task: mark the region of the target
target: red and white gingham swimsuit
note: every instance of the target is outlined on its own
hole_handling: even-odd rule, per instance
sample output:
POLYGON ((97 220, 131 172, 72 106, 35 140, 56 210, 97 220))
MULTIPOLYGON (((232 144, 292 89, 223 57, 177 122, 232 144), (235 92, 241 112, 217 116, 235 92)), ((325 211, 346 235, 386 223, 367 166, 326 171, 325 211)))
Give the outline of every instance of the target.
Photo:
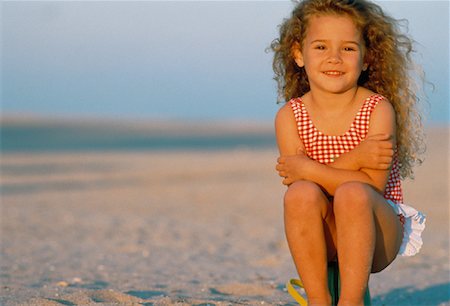
MULTIPOLYGON (((356 115, 349 130, 344 135, 335 136, 325 135, 315 127, 311 119, 301 98, 294 98, 289 101, 294 113, 300 137, 305 147, 306 153, 309 157, 323 164, 331 163, 342 154, 348 152, 356 147, 366 137, 369 129, 370 115, 380 100, 386 99, 381 95, 375 94, 366 99, 361 108, 356 115)), ((395 153, 391 170, 385 191, 384 196, 387 200, 391 200, 395 203, 403 203, 403 199, 397 154, 395 153)))

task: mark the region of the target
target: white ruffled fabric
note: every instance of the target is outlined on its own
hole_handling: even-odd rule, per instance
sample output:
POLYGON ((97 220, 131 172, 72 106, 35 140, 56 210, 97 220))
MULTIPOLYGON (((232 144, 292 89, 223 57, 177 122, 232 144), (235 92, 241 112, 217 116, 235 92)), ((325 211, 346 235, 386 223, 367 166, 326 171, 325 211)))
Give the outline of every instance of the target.
POLYGON ((405 223, 403 224, 404 230, 402 243, 398 254, 402 256, 412 256, 418 253, 423 243, 421 235, 425 228, 426 216, 412 207, 404 204, 396 204, 390 200, 387 201, 393 208, 398 215, 403 215, 405 223))

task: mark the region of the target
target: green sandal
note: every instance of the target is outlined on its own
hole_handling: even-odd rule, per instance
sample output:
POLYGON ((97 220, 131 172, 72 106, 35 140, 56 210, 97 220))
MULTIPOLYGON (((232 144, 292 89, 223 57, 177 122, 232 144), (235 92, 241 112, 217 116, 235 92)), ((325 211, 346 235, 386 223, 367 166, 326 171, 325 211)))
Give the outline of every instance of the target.
MULTIPOLYGON (((339 299, 340 287, 340 283, 338 263, 336 262, 330 262, 328 265, 328 285, 332 299, 332 305, 337 305, 339 299)), ((294 286, 301 288, 304 288, 302 281, 298 279, 292 279, 287 282, 286 287, 289 293, 295 300, 300 306, 307 306, 308 304, 306 299, 296 290, 294 286)), ((369 288, 367 288, 364 298, 364 306, 371 306, 371 301, 369 288)))

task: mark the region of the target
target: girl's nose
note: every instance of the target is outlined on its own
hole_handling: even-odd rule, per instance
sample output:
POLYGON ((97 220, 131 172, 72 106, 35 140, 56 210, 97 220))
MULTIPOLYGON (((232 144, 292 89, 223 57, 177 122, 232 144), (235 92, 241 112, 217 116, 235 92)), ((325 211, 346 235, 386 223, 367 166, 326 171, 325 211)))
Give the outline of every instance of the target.
POLYGON ((337 64, 342 62, 342 58, 341 57, 339 51, 335 50, 337 51, 331 51, 328 58, 328 62, 333 64, 337 64))

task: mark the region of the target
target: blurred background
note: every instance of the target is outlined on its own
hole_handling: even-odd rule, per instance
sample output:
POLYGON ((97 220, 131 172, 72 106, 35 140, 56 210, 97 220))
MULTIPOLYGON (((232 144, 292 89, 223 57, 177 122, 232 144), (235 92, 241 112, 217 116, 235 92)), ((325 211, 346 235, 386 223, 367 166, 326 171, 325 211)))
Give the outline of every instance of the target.
MULTIPOLYGON (((134 146, 138 148, 152 148, 182 145, 213 146, 205 137, 198 139, 200 127, 218 128, 217 132, 244 126, 247 133, 237 144, 245 143, 259 131, 258 136, 253 145, 274 145, 271 129, 274 115, 278 109, 276 87, 271 67, 272 53, 265 50, 277 35, 277 26, 291 11, 293 3, 289 1, 101 1, 5 1, 1 3, 2 29, 1 73, 2 150, 54 150, 63 148, 96 147, 101 148, 134 146), (174 136, 181 130, 190 132, 190 139, 184 141, 174 136), (136 126, 145 127, 145 133, 138 134, 136 126), (113 130, 117 137, 108 137, 113 130), (150 136, 151 131, 162 137, 150 136)), ((447 1, 377 1, 395 18, 409 20, 409 32, 417 42, 416 61, 424 65, 427 78, 435 87, 434 92, 429 85, 427 91, 430 103, 425 109, 426 125, 448 125, 449 119, 449 6, 447 1)), ((232 137, 226 138, 221 143, 233 144, 232 137)), ((236 136, 240 133, 227 131, 236 136)))
MULTIPOLYGON (((293 302, 284 289, 285 280, 296 276, 283 231, 282 197, 285 189, 274 169, 277 156, 272 120, 278 108, 276 88, 271 65, 273 53, 265 51, 277 36, 277 27, 293 8, 291 1, 1 1, 1 14, 0 271, 0 305, 91 305, 95 304, 192 305, 238 304, 259 305, 289 305, 293 302)), ((425 242, 421 256, 400 260, 380 276, 375 275, 370 284, 374 305, 450 305, 449 242, 441 228, 448 228, 449 54, 449 1, 378 1, 393 17, 409 19, 409 33, 416 39, 416 62, 423 64, 428 81, 435 85, 426 87, 429 103, 424 109, 429 134, 426 164, 418 169, 416 179, 404 185, 407 202, 428 214, 425 242)))

